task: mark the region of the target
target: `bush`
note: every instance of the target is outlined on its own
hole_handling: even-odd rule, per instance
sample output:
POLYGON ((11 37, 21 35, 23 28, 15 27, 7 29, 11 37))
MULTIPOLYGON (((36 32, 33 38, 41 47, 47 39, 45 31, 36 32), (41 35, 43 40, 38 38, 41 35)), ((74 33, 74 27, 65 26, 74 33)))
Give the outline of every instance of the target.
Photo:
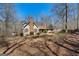
POLYGON ((37 35, 40 35, 40 33, 37 33, 37 35))
POLYGON ((43 33, 47 33, 47 30, 44 30, 43 33))
POLYGON ((23 36, 23 33, 20 33, 20 36, 23 36))

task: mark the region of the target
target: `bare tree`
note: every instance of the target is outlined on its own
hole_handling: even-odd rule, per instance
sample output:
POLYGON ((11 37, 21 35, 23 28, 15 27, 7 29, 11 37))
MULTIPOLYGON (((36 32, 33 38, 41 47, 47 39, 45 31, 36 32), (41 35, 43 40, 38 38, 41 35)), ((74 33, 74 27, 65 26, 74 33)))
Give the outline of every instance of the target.
POLYGON ((13 30, 13 24, 12 26, 13 21, 15 18, 13 17, 15 17, 14 13, 15 13, 13 6, 13 4, 6 3, 2 4, 1 8, 2 6, 2 12, 0 13, 1 19, 2 17, 4 31, 5 36, 6 36, 10 35, 12 28, 13 30))
POLYGON ((79 29, 79 22, 78 24, 79 20, 79 3, 78 6, 78 10, 77 21, 77 29, 79 29))
POLYGON ((61 4, 55 4, 55 8, 52 8, 52 12, 56 14, 54 15, 59 18, 56 19, 58 19, 55 24, 57 24, 59 22, 63 23, 64 27, 62 28, 66 31, 64 32, 68 32, 67 24, 68 14, 68 4, 67 3, 63 3, 61 4))
POLYGON ((53 27, 52 17, 51 16, 43 15, 42 15, 41 19, 41 23, 47 24, 47 25, 49 28, 51 24, 53 27))
POLYGON ((66 9, 66 15, 65 26, 65 31, 67 34, 68 30, 67 25, 68 13, 68 7, 67 2, 65 7, 66 9))

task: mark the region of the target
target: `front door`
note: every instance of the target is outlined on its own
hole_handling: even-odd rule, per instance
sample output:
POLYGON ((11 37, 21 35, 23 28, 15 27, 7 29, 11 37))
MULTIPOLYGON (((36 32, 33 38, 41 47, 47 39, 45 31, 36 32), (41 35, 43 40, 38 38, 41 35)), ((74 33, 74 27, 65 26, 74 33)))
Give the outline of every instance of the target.
POLYGON ((34 35, 34 32, 30 32, 30 35, 34 35))

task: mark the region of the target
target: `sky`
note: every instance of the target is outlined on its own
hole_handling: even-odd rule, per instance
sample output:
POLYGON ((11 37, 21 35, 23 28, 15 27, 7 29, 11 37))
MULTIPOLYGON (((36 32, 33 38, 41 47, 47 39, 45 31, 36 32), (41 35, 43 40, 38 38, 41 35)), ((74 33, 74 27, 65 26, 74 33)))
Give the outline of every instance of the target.
MULTIPOLYGON (((53 9, 57 6, 53 3, 16 3, 15 6, 17 17, 21 20, 27 20, 28 15, 29 16, 31 16, 35 19, 33 20, 38 20, 39 21, 41 16, 44 15, 48 16, 52 16, 52 22, 53 24, 58 22, 58 21, 60 18, 57 17, 54 13, 55 12, 51 13, 51 9, 53 8, 53 9)), ((70 12, 70 14, 75 15, 75 12, 74 14, 70 12)), ((60 24, 62 21, 59 22, 60 24)), ((75 7, 74 4, 73 7, 75 7)), ((71 3, 71 5, 72 5, 72 4, 71 3)), ((77 14, 77 13, 76 12, 76 14, 77 14)))
MULTIPOLYGON (((55 15, 55 11, 54 13, 56 7, 57 9, 58 5, 59 4, 53 3, 17 3, 13 5, 16 5, 14 7, 16 11, 16 14, 18 15, 16 15, 19 20, 22 20, 27 21, 27 17, 30 16, 31 16, 35 19, 32 19, 36 21, 37 19, 39 22, 42 15, 48 16, 52 16, 51 20, 52 18, 52 24, 58 26, 59 28, 62 24, 63 22, 61 17, 60 19, 56 13, 55 15), (52 13, 51 10, 52 9, 54 9, 54 10, 52 13)), ((73 20, 75 20, 77 13, 77 9, 76 11, 77 5, 78 4, 69 4, 68 8, 69 6, 71 11, 71 12, 68 13, 68 15, 72 16, 69 18, 70 22, 73 20), (75 10, 74 12, 72 11, 75 10), (74 17, 75 17, 75 18, 74 19, 74 17)), ((59 8, 62 8, 62 5, 61 7, 59 6, 59 8)), ((69 22, 69 21, 68 20, 68 22, 69 22)))
POLYGON ((44 3, 17 3, 16 5, 15 3, 15 8, 17 12, 18 16, 18 17, 23 18, 30 16, 33 16, 34 18, 38 18, 42 15, 46 15, 50 16, 51 14, 51 12, 50 11, 53 6, 52 4, 44 3))

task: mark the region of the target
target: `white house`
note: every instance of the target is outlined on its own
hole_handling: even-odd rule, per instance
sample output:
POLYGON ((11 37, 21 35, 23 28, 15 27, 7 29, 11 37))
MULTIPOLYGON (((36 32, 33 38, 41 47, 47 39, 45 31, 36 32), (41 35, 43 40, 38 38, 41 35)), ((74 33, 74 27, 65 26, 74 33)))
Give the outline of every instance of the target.
POLYGON ((39 28, 38 27, 32 19, 31 17, 28 22, 29 23, 22 25, 24 26, 23 29, 23 34, 24 36, 29 35, 33 35, 34 33, 34 35, 38 33, 39 32, 39 28))

